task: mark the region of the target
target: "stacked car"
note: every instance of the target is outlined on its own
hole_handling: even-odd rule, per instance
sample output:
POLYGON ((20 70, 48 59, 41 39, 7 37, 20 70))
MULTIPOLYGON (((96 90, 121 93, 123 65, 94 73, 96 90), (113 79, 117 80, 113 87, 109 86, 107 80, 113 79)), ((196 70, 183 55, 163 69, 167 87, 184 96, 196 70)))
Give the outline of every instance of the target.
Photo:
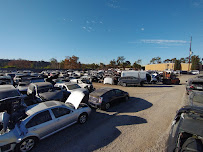
POLYGON ((77 74, 73 72, 69 72, 70 76, 66 77, 69 74, 65 72, 61 73, 58 71, 48 71, 40 74, 36 73, 32 73, 29 71, 22 73, 17 73, 13 75, 14 83, 10 83, 10 76, 9 79, 9 83, 2 83, 0 86, 0 151, 31 151, 38 141, 47 137, 59 131, 76 123, 84 124, 89 116, 92 108, 99 108, 103 110, 107 110, 115 104, 121 101, 127 101, 129 98, 129 94, 119 89, 109 88, 94 89, 91 80, 96 80, 97 76, 90 76, 91 79, 86 79, 84 76, 80 78, 76 77, 72 77, 77 74))
POLYGON ((176 115, 173 121, 170 132, 167 144, 167 151, 170 152, 180 152, 178 151, 184 152, 188 151, 201 152, 203 151, 203 97, 202 84, 202 79, 197 78, 188 80, 188 83, 186 87, 186 90, 189 95, 189 97, 185 106, 178 110, 176 115))

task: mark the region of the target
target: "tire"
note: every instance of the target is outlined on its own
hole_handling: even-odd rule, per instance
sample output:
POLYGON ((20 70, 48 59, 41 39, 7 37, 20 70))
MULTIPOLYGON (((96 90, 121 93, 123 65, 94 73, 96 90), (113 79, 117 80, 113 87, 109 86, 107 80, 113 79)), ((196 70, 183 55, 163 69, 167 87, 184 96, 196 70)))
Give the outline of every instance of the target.
POLYGON ((105 105, 105 110, 108 110, 111 106, 109 102, 108 101, 105 105))
POLYGON ((87 121, 88 117, 89 116, 85 113, 83 113, 79 116, 78 121, 78 123, 83 124, 87 121))
POLYGON ((141 88, 142 87, 143 87, 144 82, 142 80, 140 83, 141 88))
POLYGON ((125 87, 128 85, 126 83, 122 83, 122 86, 125 87))
POLYGON ((191 152, 189 151, 198 152, 202 152, 203 150, 203 145, 200 140, 199 140, 191 137, 187 139, 184 143, 181 149, 181 152, 191 152))
POLYGON ((23 140, 17 145, 16 150, 16 151, 21 152, 27 152, 33 149, 35 146, 38 140, 36 137, 29 137, 23 140))

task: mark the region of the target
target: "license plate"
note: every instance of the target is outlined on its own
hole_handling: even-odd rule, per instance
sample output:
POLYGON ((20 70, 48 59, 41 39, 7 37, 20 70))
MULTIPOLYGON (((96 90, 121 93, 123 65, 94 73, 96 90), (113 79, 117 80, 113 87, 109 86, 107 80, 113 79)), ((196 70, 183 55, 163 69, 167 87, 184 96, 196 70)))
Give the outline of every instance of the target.
POLYGON ((203 89, 203 87, 197 87, 197 89, 203 89))

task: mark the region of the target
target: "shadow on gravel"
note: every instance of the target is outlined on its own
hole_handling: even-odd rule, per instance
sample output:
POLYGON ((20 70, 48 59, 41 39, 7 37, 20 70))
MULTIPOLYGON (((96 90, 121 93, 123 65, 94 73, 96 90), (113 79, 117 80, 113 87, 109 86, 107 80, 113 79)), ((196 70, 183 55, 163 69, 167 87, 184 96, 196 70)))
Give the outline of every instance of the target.
POLYGON ((38 145, 32 150, 38 152, 38 151, 49 152, 59 152, 57 151, 64 152, 68 151, 71 152, 87 152, 96 150, 108 145, 121 135, 121 131, 116 127, 120 126, 135 125, 147 123, 147 120, 143 118, 135 116, 132 116, 133 113, 144 110, 151 107, 152 104, 144 100, 139 98, 135 98, 131 97, 129 101, 120 103, 116 105, 107 111, 104 111, 96 109, 92 109, 92 112, 87 122, 83 125, 77 124, 72 126, 49 137, 44 140, 40 141, 38 145), (128 116, 126 113, 132 113, 128 116))
POLYGON ((150 108, 153 104, 145 100, 140 98, 130 97, 130 99, 126 102, 123 101, 123 102, 118 103, 118 102, 112 105, 112 107, 107 111, 110 112, 124 113, 133 112, 137 112, 150 108))

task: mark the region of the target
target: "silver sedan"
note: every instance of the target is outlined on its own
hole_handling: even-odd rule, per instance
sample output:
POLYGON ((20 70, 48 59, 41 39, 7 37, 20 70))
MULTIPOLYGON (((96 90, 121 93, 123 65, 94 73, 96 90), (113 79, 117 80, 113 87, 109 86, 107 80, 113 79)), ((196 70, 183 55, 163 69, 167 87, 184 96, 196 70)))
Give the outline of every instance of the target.
POLYGON ((26 113, 27 117, 15 125, 14 129, 9 130, 9 126, 8 128, 5 132, 0 134, 0 151, 10 151, 16 149, 14 150, 23 151, 30 151, 35 145, 37 141, 45 138, 61 130, 78 122, 78 123, 82 124, 86 122, 91 110, 86 104, 81 104, 75 109, 73 105, 69 103, 66 104, 61 102, 55 101, 48 101, 46 102, 45 102, 34 105, 31 106, 26 109, 26 113))

